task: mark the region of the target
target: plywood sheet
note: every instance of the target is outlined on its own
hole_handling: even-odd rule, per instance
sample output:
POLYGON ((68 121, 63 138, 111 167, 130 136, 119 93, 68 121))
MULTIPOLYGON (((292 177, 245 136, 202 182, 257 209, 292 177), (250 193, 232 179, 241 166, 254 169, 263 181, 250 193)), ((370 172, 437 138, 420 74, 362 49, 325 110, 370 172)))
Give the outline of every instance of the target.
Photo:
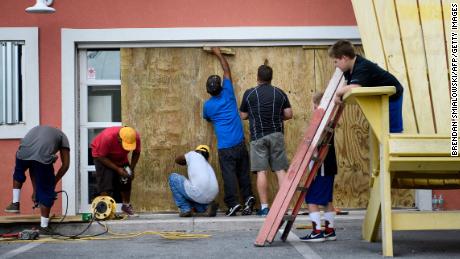
MULTIPOLYGON (((132 125, 141 132, 143 150, 133 187, 133 203, 138 211, 176 211, 167 182, 168 175, 172 172, 185 173, 185 168, 174 164, 174 157, 190 150, 199 144, 209 144, 212 150, 210 161, 218 177, 220 191, 218 200, 221 209, 225 209, 223 201, 223 185, 217 157, 216 142, 211 124, 201 118, 203 102, 209 98, 205 88, 205 81, 210 74, 222 74, 220 65, 215 57, 206 53, 200 48, 138 48, 121 50, 122 69, 122 123, 132 125)), ((233 75, 235 93, 239 104, 245 90, 256 85, 256 77, 257 67, 267 59, 274 70, 273 84, 284 90, 289 96, 294 113, 294 119, 286 122, 285 135, 288 157, 291 158, 303 134, 312 113, 311 99, 314 92, 324 88, 332 75, 334 68, 327 56, 327 50, 323 48, 313 49, 305 49, 299 47, 277 47, 235 48, 235 55, 228 58, 233 75)), ((337 133, 336 142, 339 165, 339 174, 336 181, 336 204, 340 207, 366 207, 368 198, 367 143, 367 133, 368 125, 358 108, 350 106, 342 119, 342 125, 337 133)), ((270 201, 275 196, 277 187, 275 174, 269 174, 270 201)), ((244 122, 245 137, 249 139, 248 122, 244 122)), ((252 176, 253 191, 256 195, 255 176, 252 176)), ((399 205, 401 200, 396 199, 399 205)))

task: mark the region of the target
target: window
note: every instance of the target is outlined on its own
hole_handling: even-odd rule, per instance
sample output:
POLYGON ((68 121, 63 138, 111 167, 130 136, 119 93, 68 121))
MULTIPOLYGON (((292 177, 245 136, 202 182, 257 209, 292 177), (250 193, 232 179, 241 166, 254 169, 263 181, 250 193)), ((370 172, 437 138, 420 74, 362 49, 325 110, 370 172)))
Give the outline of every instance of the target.
POLYGON ((23 42, 5 41, 0 41, 0 125, 7 124, 18 124, 22 122, 22 48, 23 42))
POLYGON ((38 28, 0 28, 0 139, 22 138, 33 127, 39 124, 39 79, 38 72, 39 68, 38 59, 38 28))

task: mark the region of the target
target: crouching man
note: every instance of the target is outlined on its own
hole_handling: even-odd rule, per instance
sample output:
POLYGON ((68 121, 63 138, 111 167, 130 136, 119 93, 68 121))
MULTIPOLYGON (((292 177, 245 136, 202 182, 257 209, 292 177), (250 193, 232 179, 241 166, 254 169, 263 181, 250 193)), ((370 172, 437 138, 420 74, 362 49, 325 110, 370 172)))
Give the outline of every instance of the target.
POLYGON ((208 162, 209 156, 209 147, 206 145, 199 145, 195 150, 179 156, 175 160, 176 163, 180 165, 187 165, 187 170, 189 179, 177 173, 172 173, 169 177, 169 183, 173 196, 175 202, 180 211, 179 216, 182 217, 192 217, 192 209, 199 214, 196 215, 201 215, 213 217, 216 216, 218 206, 217 203, 213 202, 218 193, 218 185, 214 170, 208 162))
POLYGON ((113 197, 115 191, 120 192, 123 204, 121 210, 129 216, 134 216, 134 211, 132 205, 130 204, 131 188, 135 173, 135 168, 140 157, 141 147, 140 136, 132 127, 111 127, 104 130, 94 138, 91 145, 96 171, 97 190, 99 195, 105 195, 113 197), (128 154, 132 151, 131 164, 128 159, 128 154))

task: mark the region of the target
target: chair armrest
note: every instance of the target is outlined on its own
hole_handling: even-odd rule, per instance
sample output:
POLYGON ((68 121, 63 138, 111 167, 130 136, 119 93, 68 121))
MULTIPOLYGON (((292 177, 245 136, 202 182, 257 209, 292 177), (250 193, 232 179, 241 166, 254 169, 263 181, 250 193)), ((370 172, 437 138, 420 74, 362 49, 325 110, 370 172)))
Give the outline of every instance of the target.
MULTIPOLYGON (((383 86, 381 87, 356 87, 352 88, 347 92, 343 95, 343 101, 347 104, 358 104, 369 123, 375 134, 379 142, 382 143, 384 136, 382 135, 383 133, 388 134, 388 130, 389 112, 388 108, 389 104, 388 98, 384 98, 382 97, 393 95, 396 91, 395 86, 383 86)), ((386 134, 386 139, 388 136, 386 134)))
POLYGON ((378 87, 355 87, 346 92, 343 97, 343 101, 347 103, 355 103, 355 99, 356 97, 365 96, 375 96, 386 95, 390 96, 396 93, 396 88, 393 86, 382 86, 378 87))

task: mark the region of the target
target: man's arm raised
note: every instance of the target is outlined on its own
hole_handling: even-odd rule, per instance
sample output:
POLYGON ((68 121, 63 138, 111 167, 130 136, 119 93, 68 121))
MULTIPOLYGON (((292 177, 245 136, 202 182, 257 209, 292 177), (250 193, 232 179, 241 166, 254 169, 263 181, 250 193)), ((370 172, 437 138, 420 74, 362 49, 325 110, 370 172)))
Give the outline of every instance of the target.
POLYGON ((216 55, 220 62, 224 73, 223 76, 225 78, 232 80, 231 75, 231 73, 229 65, 225 57, 223 56, 218 47, 213 47, 212 50, 213 54, 216 55))

